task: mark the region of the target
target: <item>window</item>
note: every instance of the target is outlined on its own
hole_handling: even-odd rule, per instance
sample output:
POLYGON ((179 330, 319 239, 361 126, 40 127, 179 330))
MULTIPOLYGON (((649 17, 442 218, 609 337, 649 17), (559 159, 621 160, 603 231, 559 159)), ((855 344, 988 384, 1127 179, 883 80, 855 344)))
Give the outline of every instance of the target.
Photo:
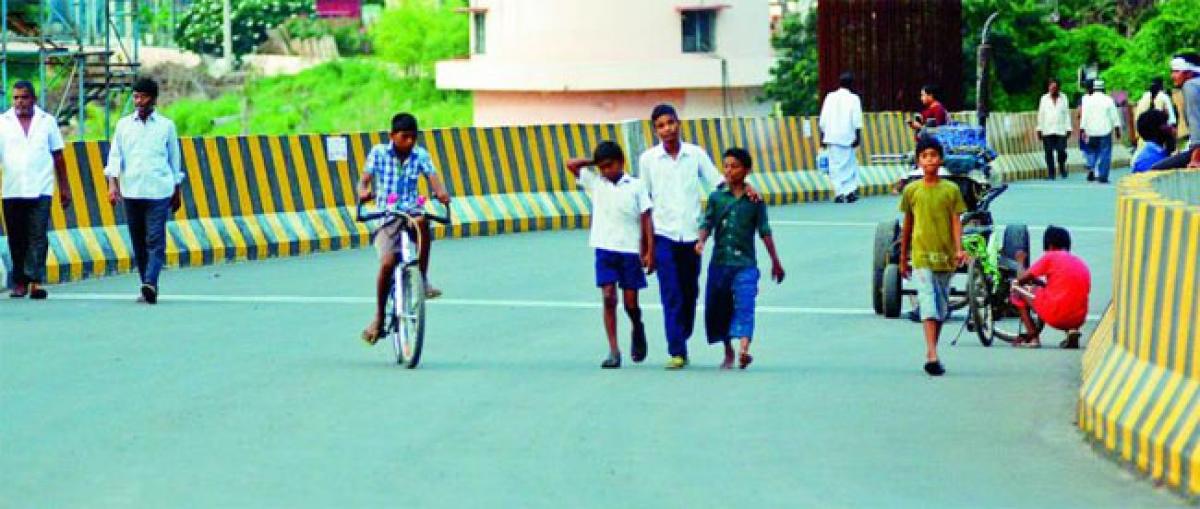
POLYGON ((473 54, 482 54, 486 53, 486 12, 474 12, 472 15, 474 30, 474 43, 473 54))
POLYGON ((682 51, 686 53, 706 53, 714 51, 714 40, 713 33, 715 24, 716 10, 690 10, 682 12, 682 51))

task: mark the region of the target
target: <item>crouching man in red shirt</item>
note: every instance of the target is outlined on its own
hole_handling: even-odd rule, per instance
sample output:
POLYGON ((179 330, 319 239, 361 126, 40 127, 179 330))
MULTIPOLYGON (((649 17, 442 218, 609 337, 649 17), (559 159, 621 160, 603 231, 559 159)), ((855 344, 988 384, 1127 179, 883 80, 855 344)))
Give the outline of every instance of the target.
POLYGON ((1069 252, 1071 243, 1069 231, 1057 226, 1048 226, 1044 233, 1043 248, 1044 254, 1032 267, 1012 283, 1011 301, 1020 311, 1022 320, 1027 330, 1031 331, 1028 336, 1014 343, 1014 347, 1039 348, 1041 344, 1029 310, 1030 306, 1047 325, 1064 331, 1068 334, 1059 346, 1068 349, 1079 349, 1080 329, 1086 320, 1091 281, 1089 268, 1081 259, 1069 252))

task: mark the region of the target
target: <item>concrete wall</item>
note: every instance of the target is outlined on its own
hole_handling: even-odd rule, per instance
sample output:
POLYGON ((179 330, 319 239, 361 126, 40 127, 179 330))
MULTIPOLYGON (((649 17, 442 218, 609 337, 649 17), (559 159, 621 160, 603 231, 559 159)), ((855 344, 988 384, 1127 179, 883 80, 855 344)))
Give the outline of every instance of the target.
POLYGON ((1137 174, 1121 180, 1119 186, 1113 270, 1113 302, 1088 345, 1083 364, 1083 383, 1079 398, 1079 428, 1099 447, 1153 479, 1190 496, 1200 495, 1200 261, 1200 171, 1176 171, 1137 174))
MULTIPOLYGON (((725 116, 726 104, 720 89, 662 89, 658 90, 628 91, 533 92, 495 91, 475 91, 474 96, 474 124, 481 127, 512 125, 531 125, 570 122, 599 123, 619 122, 624 120, 646 118, 655 105, 665 103, 674 104, 684 118, 709 118, 725 116)), ((758 102, 762 88, 733 88, 729 94, 729 108, 736 116, 763 117, 771 113, 771 104, 758 102)))

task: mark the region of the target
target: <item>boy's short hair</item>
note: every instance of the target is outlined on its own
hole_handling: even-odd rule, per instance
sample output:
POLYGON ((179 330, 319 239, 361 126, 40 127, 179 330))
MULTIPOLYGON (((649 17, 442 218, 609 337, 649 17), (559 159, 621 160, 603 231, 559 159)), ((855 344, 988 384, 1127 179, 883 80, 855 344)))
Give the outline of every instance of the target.
POLYGON ((1050 250, 1052 247, 1070 251, 1071 245, 1071 240, 1069 232, 1064 228, 1050 224, 1045 230, 1043 238, 1043 250, 1050 250))
POLYGON ((618 144, 612 141, 603 141, 594 148, 592 162, 597 165, 608 161, 619 161, 624 162, 625 158, 623 150, 618 144))
POLYGON ((31 96, 35 98, 37 97, 36 92, 31 82, 27 80, 19 80, 12 85, 12 90, 22 89, 28 91, 31 96))
POLYGON ((932 84, 926 84, 922 86, 921 91, 935 98, 938 97, 940 91, 938 87, 932 84))
POLYGON ((751 154, 746 149, 739 147, 732 147, 724 151, 722 158, 734 157, 742 166, 748 170, 752 169, 753 161, 751 154))
POLYGON ((394 115, 391 121, 391 133, 394 134, 400 132, 411 132, 415 133, 419 131, 417 119, 412 114, 405 112, 394 115))
POLYGON ((944 158, 945 157, 943 145, 933 136, 925 135, 919 138, 916 144, 915 151, 915 155, 918 159, 922 152, 928 149, 932 149, 936 151, 940 157, 944 158))
POLYGON ((141 93, 149 96, 152 98, 157 99, 159 94, 159 88, 156 81, 148 77, 144 77, 137 80, 134 84, 132 90, 135 92, 141 93))
POLYGON ((1169 137, 1163 127, 1169 123, 1169 118, 1167 114, 1160 110, 1152 108, 1139 115, 1136 121, 1136 130, 1140 138, 1162 144, 1161 143, 1169 137))
POLYGON ((1059 79, 1054 77, 1048 78, 1047 85, 1052 84, 1059 85, 1061 88, 1061 83, 1059 79))
POLYGON ((655 106, 652 111, 650 119, 653 124, 661 115, 670 115, 677 120, 679 119, 676 109, 670 104, 663 103, 655 106))

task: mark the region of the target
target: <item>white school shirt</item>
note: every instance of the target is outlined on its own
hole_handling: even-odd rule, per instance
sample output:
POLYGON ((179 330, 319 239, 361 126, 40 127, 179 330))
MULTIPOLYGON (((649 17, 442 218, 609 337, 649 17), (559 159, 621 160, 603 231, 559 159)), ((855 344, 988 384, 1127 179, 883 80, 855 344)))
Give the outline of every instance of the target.
POLYGON ((144 122, 138 118, 136 112, 121 118, 117 124, 110 146, 108 161, 104 171, 105 176, 118 178, 122 197, 137 199, 162 199, 172 196, 175 188, 184 178, 181 162, 180 148, 175 126, 171 120, 155 111, 144 122))
POLYGON ((64 142, 56 120, 53 116, 35 106, 27 135, 21 126, 14 109, 10 109, 0 117, 0 169, 3 173, 2 198, 36 198, 53 195, 54 185, 54 169, 53 152, 63 150, 64 142))
POLYGON ((1037 120, 1037 130, 1046 136, 1057 135, 1067 135, 1071 130, 1072 126, 1069 114, 1069 107, 1067 97, 1060 93, 1056 100, 1048 93, 1042 96, 1039 104, 1037 120))
POLYGON ((823 143, 850 147, 855 139, 856 131, 863 127, 863 116, 860 97, 844 88, 840 88, 825 97, 819 119, 819 128, 824 133, 823 143))
POLYGON ((578 184, 588 195, 592 203, 592 221, 589 239, 589 245, 594 248, 623 253, 640 254, 641 238, 641 215, 653 207, 649 194, 641 181, 625 173, 616 183, 587 168, 581 170, 578 179, 578 184))
POLYGON ((1112 98, 1101 92, 1095 92, 1084 97, 1081 102, 1080 127, 1089 137, 1100 137, 1110 135, 1114 129, 1120 127, 1120 118, 1115 103, 1112 98))
POLYGON ((654 203, 652 217, 656 234, 677 242, 697 241, 701 214, 700 198, 707 196, 707 192, 722 182, 723 178, 706 152, 698 146, 682 141, 677 158, 671 158, 661 143, 643 153, 639 160, 639 173, 654 203), (702 188, 702 182, 707 183, 708 188, 702 188))

